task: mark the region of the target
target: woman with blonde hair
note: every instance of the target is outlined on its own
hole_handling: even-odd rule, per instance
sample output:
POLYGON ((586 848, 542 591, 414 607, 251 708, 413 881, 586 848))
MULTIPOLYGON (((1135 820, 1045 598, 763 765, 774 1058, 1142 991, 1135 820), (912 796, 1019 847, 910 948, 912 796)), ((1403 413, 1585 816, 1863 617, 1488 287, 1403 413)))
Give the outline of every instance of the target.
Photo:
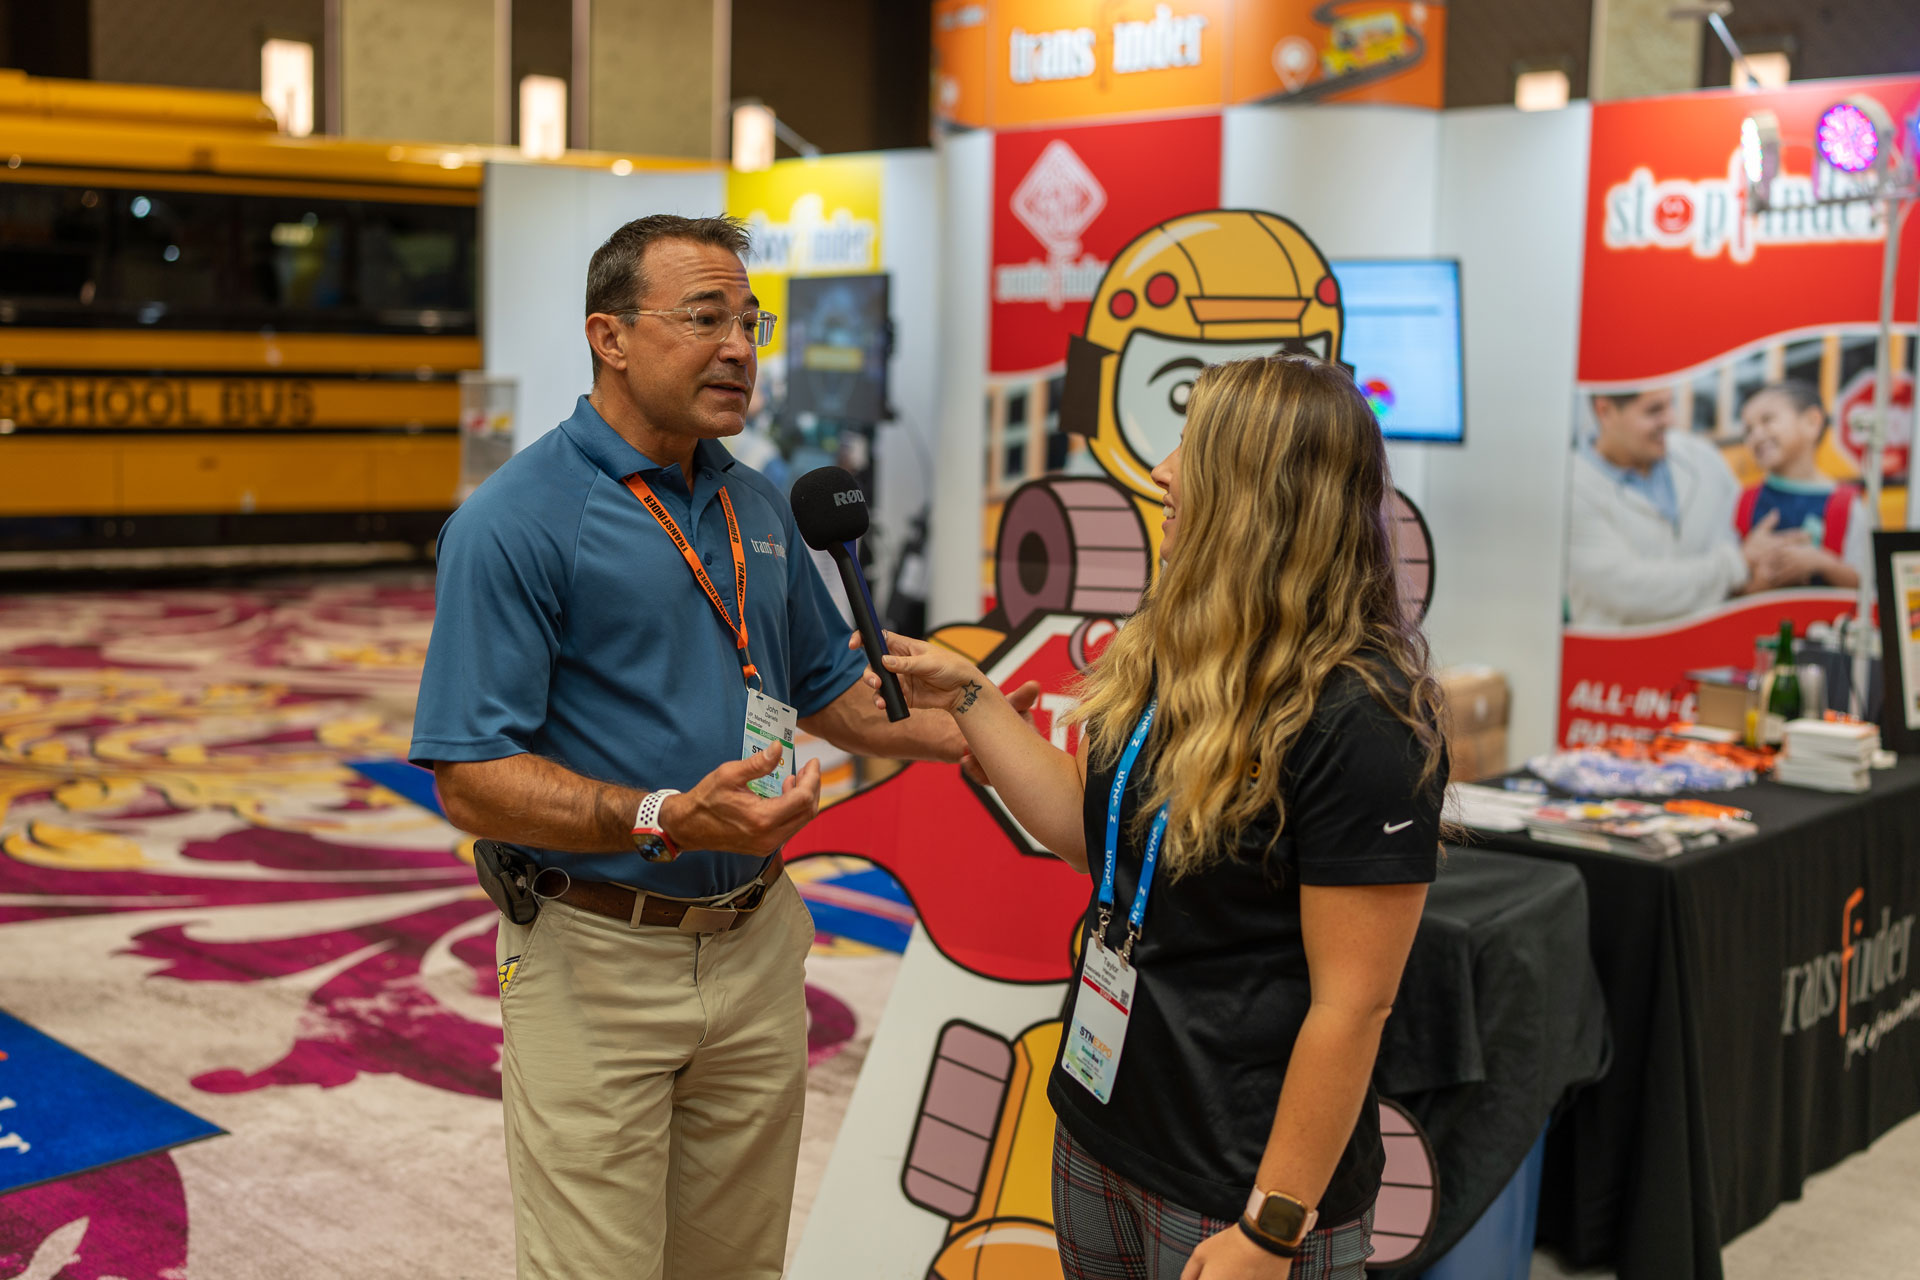
POLYGON ((1008 807, 1041 844, 1095 879, 1049 1096, 1057 1116, 1053 1188, 1055 1230, 1065 1276, 1199 1280, 1360 1278, 1384 1159, 1369 1077, 1436 865, 1446 765, 1425 642, 1402 606, 1384 508, 1391 494, 1381 434, 1365 400, 1343 369, 1304 356, 1281 355, 1210 367, 1194 383, 1182 445, 1152 473, 1166 494, 1161 577, 1080 684, 1080 751, 1071 757, 1037 736, 973 665, 955 653, 892 636, 887 660, 912 705, 949 709, 1008 807))

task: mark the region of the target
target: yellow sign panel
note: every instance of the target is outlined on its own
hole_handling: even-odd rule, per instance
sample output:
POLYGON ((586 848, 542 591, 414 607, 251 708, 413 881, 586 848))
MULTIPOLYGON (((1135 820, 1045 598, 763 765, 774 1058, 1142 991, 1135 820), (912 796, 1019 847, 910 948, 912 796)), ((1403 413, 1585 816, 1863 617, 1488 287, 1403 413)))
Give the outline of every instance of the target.
MULTIPOLYGON (((747 223, 753 241, 748 263, 750 282, 762 307, 784 317, 789 276, 864 274, 881 270, 880 217, 883 163, 873 156, 782 160, 763 172, 729 175, 727 210, 747 223)), ((763 355, 779 355, 785 351, 784 323, 763 355)))
POLYGON ((456 383, 332 379, 51 374, 0 376, 0 421, 13 430, 39 428, 129 430, 160 428, 261 430, 372 427, 453 427, 458 422, 459 392, 456 383))

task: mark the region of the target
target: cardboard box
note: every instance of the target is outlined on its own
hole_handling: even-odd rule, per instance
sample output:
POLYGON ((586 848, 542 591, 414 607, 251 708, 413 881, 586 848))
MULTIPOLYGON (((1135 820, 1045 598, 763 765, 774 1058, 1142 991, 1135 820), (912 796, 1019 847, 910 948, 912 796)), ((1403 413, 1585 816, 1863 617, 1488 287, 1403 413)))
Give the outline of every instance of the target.
POLYGON ((1508 729, 1501 725, 1451 737, 1448 744, 1450 763, 1449 780, 1453 782, 1478 782, 1507 772, 1508 729))
POLYGON ((1450 740, 1469 734, 1507 726, 1509 711, 1509 687, 1503 674, 1488 665, 1462 665, 1443 668, 1436 674, 1446 695, 1447 707, 1446 733, 1450 740))
POLYGON ((1757 695, 1749 686, 1748 672, 1731 667, 1689 671, 1685 674, 1696 684, 1694 723, 1743 735, 1747 729, 1746 719, 1748 711, 1757 706, 1757 695))

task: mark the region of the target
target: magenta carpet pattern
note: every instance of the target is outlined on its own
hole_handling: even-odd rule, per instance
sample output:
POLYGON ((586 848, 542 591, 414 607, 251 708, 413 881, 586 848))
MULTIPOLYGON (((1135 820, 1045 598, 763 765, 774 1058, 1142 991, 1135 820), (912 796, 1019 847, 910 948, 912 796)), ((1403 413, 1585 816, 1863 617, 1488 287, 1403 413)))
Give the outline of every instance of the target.
MULTIPOLYGON (((509 1274, 511 1227, 498 1117, 500 1035, 491 906, 473 883, 470 843, 437 817, 347 768, 349 759, 404 756, 432 612, 430 580, 394 576, 254 588, 0 597, 0 1009, 221 1131, 208 1138, 27 1186, 8 1180, 7 1111, 0 1103, 0 1276, 55 1280, 179 1280, 186 1277, 509 1274)), ((826 939, 808 974, 814 1064, 855 1068, 885 990, 872 949, 826 939), (846 999, 834 993, 835 963, 845 967, 846 999)), ((86 1115, 48 1115, 43 1143, 88 1124, 86 1115)), ((32 1079, 10 1080, 0 1057, 0 1090, 31 1101, 32 1079)))

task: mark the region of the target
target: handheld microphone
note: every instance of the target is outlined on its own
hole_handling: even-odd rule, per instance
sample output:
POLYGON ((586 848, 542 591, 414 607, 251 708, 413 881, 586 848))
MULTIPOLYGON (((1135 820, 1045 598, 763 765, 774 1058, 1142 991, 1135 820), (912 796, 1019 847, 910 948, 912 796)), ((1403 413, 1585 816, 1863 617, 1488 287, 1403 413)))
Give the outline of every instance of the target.
POLYGON ((885 651, 865 577, 851 551, 851 544, 867 532, 870 519, 865 495, 849 472, 832 466, 812 470, 795 481, 789 494, 799 532, 810 547, 830 554, 838 567, 871 670, 878 674, 889 721, 906 720, 910 714, 895 675, 882 664, 885 651))

